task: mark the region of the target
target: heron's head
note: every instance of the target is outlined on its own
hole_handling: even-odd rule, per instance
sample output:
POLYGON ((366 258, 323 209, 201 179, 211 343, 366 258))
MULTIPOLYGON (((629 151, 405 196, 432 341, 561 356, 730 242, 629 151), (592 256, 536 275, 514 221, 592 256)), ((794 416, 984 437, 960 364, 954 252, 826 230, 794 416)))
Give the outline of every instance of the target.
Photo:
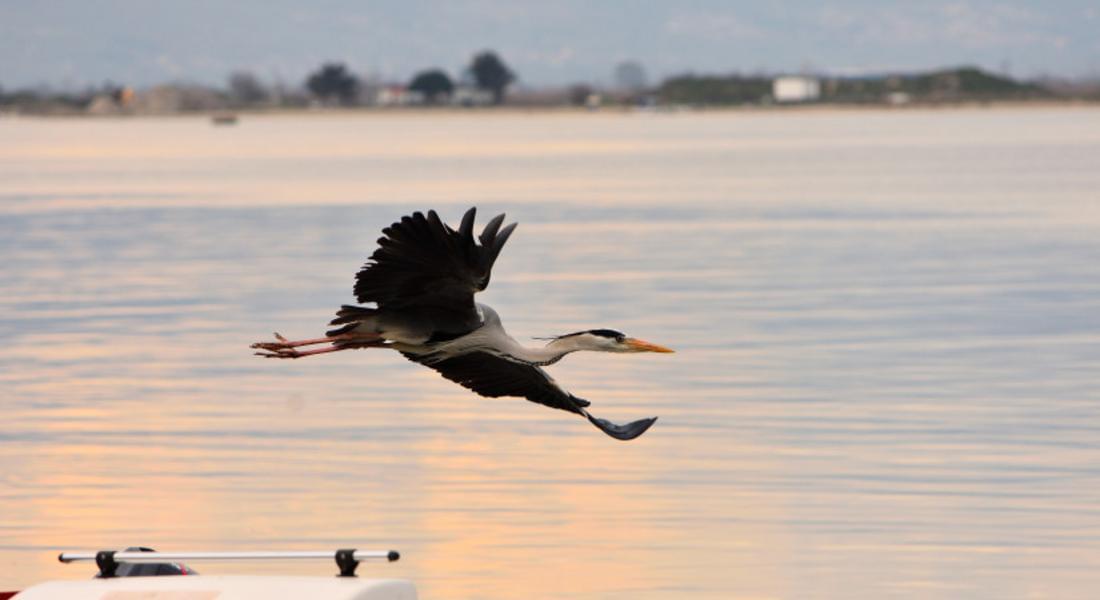
POLYGON ((560 343, 572 345, 579 350, 587 350, 624 353, 653 352, 664 353, 673 353, 672 349, 635 338, 627 336, 621 332, 609 329, 593 329, 568 334, 556 337, 551 343, 560 343))

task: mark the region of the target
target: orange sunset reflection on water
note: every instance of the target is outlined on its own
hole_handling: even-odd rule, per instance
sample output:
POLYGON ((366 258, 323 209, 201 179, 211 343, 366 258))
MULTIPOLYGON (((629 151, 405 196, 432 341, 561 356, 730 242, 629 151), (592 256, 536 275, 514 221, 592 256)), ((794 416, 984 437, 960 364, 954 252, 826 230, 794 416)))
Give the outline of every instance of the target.
MULTIPOLYGON (((1064 108, 919 111, 787 111, 637 114, 244 115, 234 128, 214 128, 201 118, 72 120, 0 119, 0 386, 0 592, 52 578, 88 578, 90 568, 57 564, 56 552, 144 545, 166 550, 396 548, 402 561, 360 569, 370 575, 412 578, 425 598, 1081 597, 1100 586, 1100 453, 1095 365, 1100 357, 1099 135, 1100 110, 1064 108), (362 349, 283 363, 254 357, 247 345, 279 332, 293 338, 314 336, 351 293, 353 277, 385 225, 413 210, 435 207, 452 223, 471 204, 520 222, 483 296, 518 340, 604 326, 677 349, 674 355, 575 354, 549 369, 557 380, 614 422, 659 415, 654 429, 630 443, 612 441, 575 416, 515 399, 483 399, 388 351, 362 349)), ((329 564, 193 564, 201 572, 330 574, 329 564)))

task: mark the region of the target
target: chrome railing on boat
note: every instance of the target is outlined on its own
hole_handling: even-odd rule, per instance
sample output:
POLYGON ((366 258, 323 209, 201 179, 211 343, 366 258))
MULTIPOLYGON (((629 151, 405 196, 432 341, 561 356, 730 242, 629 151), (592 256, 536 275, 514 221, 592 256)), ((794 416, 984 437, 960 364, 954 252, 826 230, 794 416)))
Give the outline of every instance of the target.
POLYGON ((396 561, 401 557, 397 551, 370 551, 354 549, 341 549, 333 551, 232 551, 228 552, 212 551, 176 552, 102 550, 97 552, 61 552, 57 559, 63 563, 82 561, 95 561, 100 570, 99 577, 106 578, 115 577, 119 565, 127 563, 172 563, 186 561, 231 561, 304 560, 325 559, 334 560, 338 566, 340 576, 353 577, 356 569, 361 562, 372 561, 396 561))

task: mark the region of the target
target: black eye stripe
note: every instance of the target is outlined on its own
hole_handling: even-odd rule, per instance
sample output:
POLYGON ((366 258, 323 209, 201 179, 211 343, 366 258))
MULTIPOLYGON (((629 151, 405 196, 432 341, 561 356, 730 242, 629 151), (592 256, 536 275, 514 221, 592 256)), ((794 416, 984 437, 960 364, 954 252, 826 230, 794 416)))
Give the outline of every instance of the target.
POLYGON ((615 330, 607 329, 594 329, 588 330, 580 331, 559 336, 561 338, 570 337, 587 333, 598 336, 613 339, 620 341, 625 338, 625 334, 615 330))

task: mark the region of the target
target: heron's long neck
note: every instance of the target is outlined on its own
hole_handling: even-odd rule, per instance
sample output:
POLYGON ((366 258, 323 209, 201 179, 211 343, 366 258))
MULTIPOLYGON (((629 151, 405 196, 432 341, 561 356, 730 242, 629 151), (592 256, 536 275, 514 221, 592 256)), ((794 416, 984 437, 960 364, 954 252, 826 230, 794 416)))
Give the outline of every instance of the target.
POLYGON ((575 337, 554 339, 546 346, 534 348, 519 346, 510 352, 514 357, 534 365, 547 365, 555 363, 567 354, 580 350, 592 349, 579 343, 575 337))

